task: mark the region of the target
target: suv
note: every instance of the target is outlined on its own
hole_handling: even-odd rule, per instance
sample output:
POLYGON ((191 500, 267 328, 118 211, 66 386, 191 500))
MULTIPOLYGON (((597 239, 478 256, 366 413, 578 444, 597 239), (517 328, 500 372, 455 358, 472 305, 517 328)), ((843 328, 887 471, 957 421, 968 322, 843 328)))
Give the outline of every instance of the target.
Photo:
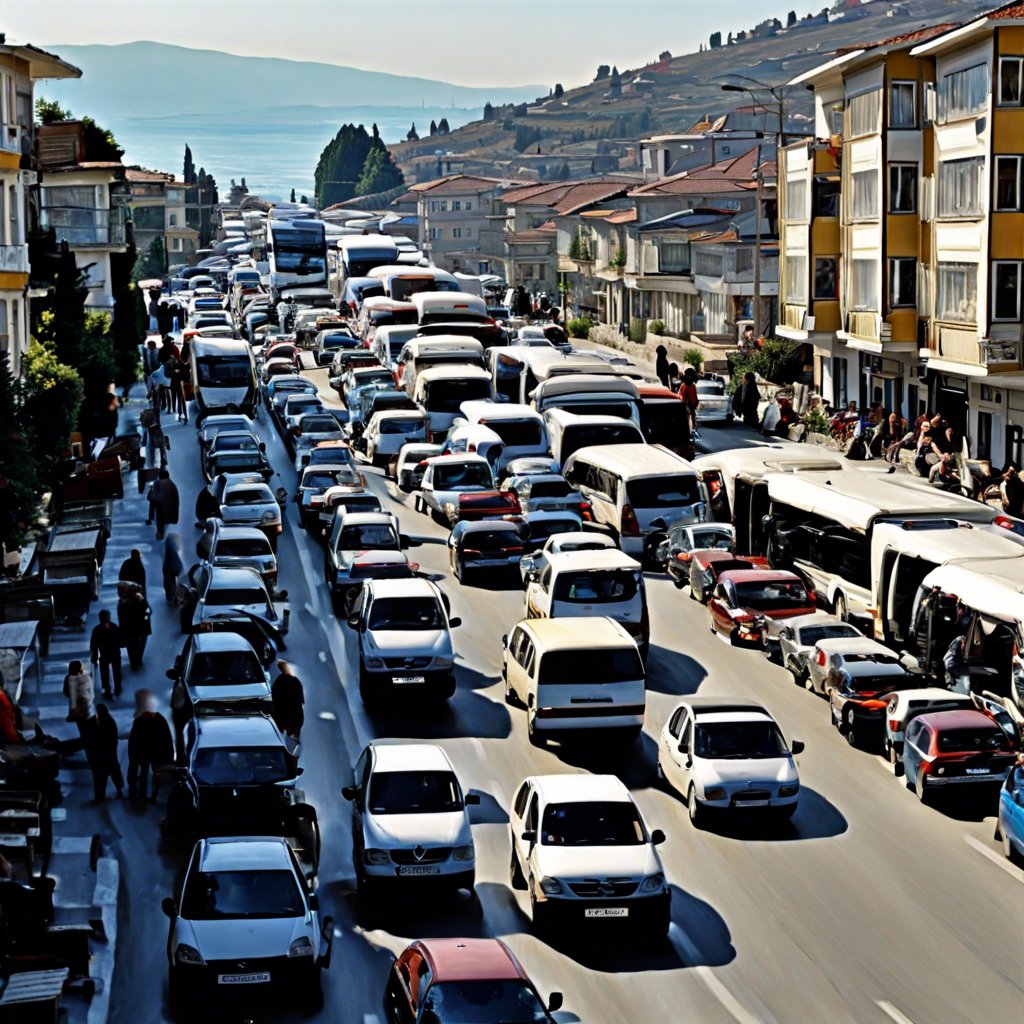
POLYGON ((395 518, 387 513, 354 513, 335 514, 325 550, 325 580, 334 598, 343 600, 349 587, 349 575, 353 563, 359 555, 368 550, 390 550, 397 551, 408 545, 408 539, 399 534, 395 518))
POLYGON ((662 730, 658 746, 657 765, 659 776, 686 797, 690 821, 698 827, 712 807, 733 813, 749 810, 758 810, 787 821, 798 807, 799 777, 792 755, 802 753, 805 745, 795 739, 789 748, 769 711, 755 703, 692 696, 678 705, 662 730))
POLYGON ((577 929, 597 921, 618 920, 634 928, 638 937, 665 938, 670 924, 670 892, 656 847, 666 839, 660 830, 649 831, 626 786, 613 775, 557 774, 527 778, 517 789, 510 815, 511 860, 510 869, 512 888, 528 890, 534 927, 539 932, 549 931, 558 923, 577 929))
POLYGON ((399 694, 447 699, 455 693, 454 655, 450 629, 461 625, 461 619, 449 617, 446 600, 436 584, 424 578, 390 580, 370 580, 364 586, 347 622, 358 634, 360 695, 366 705, 374 705, 399 694))
POLYGON ((480 802, 477 794, 464 795, 452 766, 442 748, 433 744, 377 741, 365 747, 354 768, 355 783, 342 790, 342 795, 352 803, 353 858, 358 886, 365 896, 372 887, 408 882, 416 886, 435 884, 447 888, 472 890, 475 882, 475 848, 466 807, 480 802))

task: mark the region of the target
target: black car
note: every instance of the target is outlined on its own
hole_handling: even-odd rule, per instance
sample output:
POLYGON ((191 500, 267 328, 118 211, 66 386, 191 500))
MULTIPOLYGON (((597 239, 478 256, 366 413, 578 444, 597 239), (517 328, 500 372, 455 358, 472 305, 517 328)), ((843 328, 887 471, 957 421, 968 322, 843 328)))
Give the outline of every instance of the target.
POLYGON ((494 521, 461 521, 455 524, 448 539, 449 559, 453 572, 460 583, 464 583, 470 572, 480 573, 488 569, 491 574, 513 574, 518 568, 520 559, 527 549, 522 534, 523 524, 498 520, 494 521))
POLYGON ((201 463, 205 478, 209 483, 217 475, 228 472, 237 473, 241 472, 258 474, 266 480, 273 476, 273 470, 266 454, 266 445, 253 433, 246 431, 220 431, 207 448, 201 448, 201 463))
POLYGON ((317 367, 329 365, 338 349, 354 349, 362 346, 362 341, 349 331, 336 328, 332 328, 318 332, 313 348, 313 352, 317 367))

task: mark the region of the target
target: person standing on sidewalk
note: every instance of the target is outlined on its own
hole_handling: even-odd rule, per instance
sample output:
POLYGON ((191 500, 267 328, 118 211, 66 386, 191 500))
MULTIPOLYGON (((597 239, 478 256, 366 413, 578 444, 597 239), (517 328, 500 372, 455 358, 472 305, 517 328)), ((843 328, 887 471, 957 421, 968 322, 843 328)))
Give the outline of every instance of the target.
POLYGON ((172 411, 177 414, 179 422, 188 423, 187 410, 184 391, 185 372, 180 359, 168 362, 167 369, 170 380, 172 411))
POLYGON ((90 747, 87 748, 94 787, 94 798, 97 803, 106 801, 107 780, 112 780, 119 798, 123 797, 124 780, 118 756, 118 732, 116 723, 111 716, 107 705, 100 703, 96 709, 97 713, 90 747))
POLYGON ((669 387, 669 370, 670 364, 668 358, 668 351, 665 345, 658 345, 656 349, 656 357, 655 372, 664 387, 669 387))
POLYGON ((83 741, 88 740, 95 713, 94 698, 94 684, 90 674, 79 660, 70 661, 64 681, 63 691, 69 702, 67 721, 74 722, 83 741))
POLYGON ((91 663, 95 667, 98 663, 104 696, 111 699, 111 674, 113 677, 114 695, 120 696, 122 691, 122 673, 121 648, 124 644, 119 626, 113 622, 109 610, 104 609, 99 612, 99 622, 92 632, 90 642, 91 663))
POLYGON ((152 790, 148 799, 150 803, 156 803, 159 787, 156 769, 174 763, 174 754, 171 732, 165 717, 158 712, 155 698, 150 690, 141 690, 136 694, 137 710, 128 741, 128 785, 130 798, 145 799, 147 787, 147 777, 152 771, 152 790))
POLYGON ((298 742, 304 721, 304 692, 301 682, 294 672, 293 666, 281 659, 277 664, 280 673, 272 684, 272 717, 280 730, 298 742))
POLYGON ((177 601, 178 589, 180 579, 185 567, 180 538, 178 534, 172 531, 166 535, 162 568, 164 590, 167 601, 172 604, 177 601))
POLYGON ((132 586, 126 596, 120 600, 117 607, 118 621, 131 668, 136 671, 143 667, 143 658, 148 636, 152 633, 150 607, 143 592, 132 586))
POLYGON ((152 375, 160 365, 159 356, 155 340, 150 339, 143 348, 143 369, 144 381, 147 397, 151 395, 153 386, 151 380, 152 375))
POLYGON ((123 561, 119 571, 118 580, 136 583, 145 590, 146 584, 146 572, 141 553, 138 549, 132 549, 128 558, 123 561))
POLYGON ((180 499, 178 489, 170 478, 169 470, 162 468, 158 472, 158 479, 151 487, 149 495, 151 518, 156 520, 156 536, 159 541, 164 538, 165 530, 168 525, 177 525, 179 518, 180 499))
POLYGON ((199 491, 195 506, 196 528, 203 528, 208 518, 221 518, 221 507, 207 485, 199 491))

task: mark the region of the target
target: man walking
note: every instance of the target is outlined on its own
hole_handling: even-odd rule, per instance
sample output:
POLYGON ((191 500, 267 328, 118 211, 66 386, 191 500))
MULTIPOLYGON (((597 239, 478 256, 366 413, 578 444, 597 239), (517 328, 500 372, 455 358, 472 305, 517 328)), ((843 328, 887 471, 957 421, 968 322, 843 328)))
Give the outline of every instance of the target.
POLYGON ((173 764, 174 756, 171 732, 166 720, 158 711, 155 699, 149 690, 140 690, 136 696, 138 710, 128 739, 128 754, 129 758, 128 775, 129 797, 143 799, 147 789, 147 777, 152 771, 152 790, 148 800, 155 804, 159 789, 157 768, 173 764))
POLYGON ((120 697, 122 690, 122 675, 121 648, 123 644, 120 627, 112 621, 110 610, 104 609, 99 612, 99 623, 92 631, 90 642, 91 663, 94 667, 98 664, 104 697, 110 698, 115 695, 120 697), (111 674, 113 678, 114 694, 111 693, 111 674))
POLYGON ((304 694, 301 682, 288 662, 281 660, 277 663, 280 673, 272 684, 272 716, 281 731, 298 741, 304 721, 304 694))
POLYGON ((151 620, 151 610, 143 591, 133 589, 119 602, 117 608, 118 622, 125 647, 128 653, 130 666, 134 671, 143 668, 143 658, 148 636, 152 633, 151 620))
POLYGON ((179 518, 179 508, 180 502, 178 489, 170 478, 169 470, 162 468, 158 472, 158 479, 152 486, 149 493, 150 511, 150 518, 147 523, 155 519, 156 525, 156 536, 158 540, 163 540, 167 525, 177 525, 179 518))
POLYGON ((106 801, 107 780, 112 780, 119 798, 123 796, 124 779, 119 761, 117 749, 119 740, 117 726, 110 713, 106 704, 97 705, 91 748, 86 748, 93 777, 94 798, 97 803, 106 801))
POLYGON ((141 553, 138 549, 132 549, 128 558, 123 561, 119 571, 118 581, 125 581, 135 583, 145 589, 146 585, 146 572, 141 553))
POLYGON ((80 737, 83 741, 88 740, 95 715, 93 679, 79 660, 70 661, 64 681, 63 691, 68 700, 69 707, 67 720, 75 723, 80 737))

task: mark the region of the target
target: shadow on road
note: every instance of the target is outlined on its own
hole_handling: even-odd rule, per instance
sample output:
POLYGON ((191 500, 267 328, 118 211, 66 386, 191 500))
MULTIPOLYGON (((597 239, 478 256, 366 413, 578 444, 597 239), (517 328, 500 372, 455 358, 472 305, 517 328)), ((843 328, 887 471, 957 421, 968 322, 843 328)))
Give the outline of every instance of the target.
POLYGON ((647 660, 647 689, 655 692, 679 696, 695 694, 708 674, 707 669, 692 657, 651 643, 647 660))
POLYGON ((471 825, 495 824, 508 824, 509 818, 507 813, 502 807, 494 796, 474 787, 467 791, 480 797, 480 805, 468 807, 471 825))
POLYGON ((555 741, 548 744, 546 748, 566 764, 594 773, 616 775, 630 790, 647 788, 656 783, 655 767, 657 748, 655 741, 643 732, 638 740, 627 743, 610 733, 596 736, 588 730, 582 731, 578 739, 571 738, 561 742, 555 741))

